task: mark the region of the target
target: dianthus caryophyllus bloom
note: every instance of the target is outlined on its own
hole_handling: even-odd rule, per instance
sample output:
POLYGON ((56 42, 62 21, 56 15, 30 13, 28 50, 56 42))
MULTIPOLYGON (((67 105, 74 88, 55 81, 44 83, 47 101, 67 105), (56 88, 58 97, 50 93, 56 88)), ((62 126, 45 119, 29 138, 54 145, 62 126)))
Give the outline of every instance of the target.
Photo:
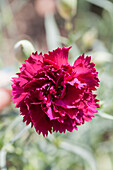
POLYGON ((98 74, 94 68, 95 64, 89 61, 92 59, 88 55, 85 59, 84 54, 78 57, 73 66, 70 65, 68 61, 68 52, 71 47, 63 47, 62 49, 58 48, 55 50, 51 51, 47 54, 42 55, 42 53, 38 54, 37 52, 32 54, 22 65, 20 69, 20 73, 17 73, 18 77, 13 78, 12 91, 13 99, 16 104, 16 108, 20 108, 21 115, 23 115, 23 122, 26 122, 27 126, 30 122, 32 127, 34 126, 38 134, 42 133, 44 136, 48 135, 48 132, 53 133, 51 132, 58 131, 61 133, 67 130, 71 132, 75 129, 77 130, 77 126, 82 124, 86 121, 90 121, 94 115, 98 111, 96 110, 99 106, 97 103, 96 95, 93 92, 99 84, 98 74))

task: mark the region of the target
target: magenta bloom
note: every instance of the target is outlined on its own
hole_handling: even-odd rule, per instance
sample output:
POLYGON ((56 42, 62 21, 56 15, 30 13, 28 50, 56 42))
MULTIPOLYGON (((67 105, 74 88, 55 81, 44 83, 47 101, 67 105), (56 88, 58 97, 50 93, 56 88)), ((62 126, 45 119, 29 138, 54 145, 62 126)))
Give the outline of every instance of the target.
POLYGON ((84 57, 84 54, 78 58, 75 62, 73 66, 70 65, 68 61, 68 52, 71 47, 63 47, 62 49, 58 48, 42 56, 42 52, 41 54, 33 53, 25 62, 20 69, 20 73, 17 73, 18 77, 13 78, 12 91, 13 99, 16 104, 16 108, 20 108, 21 115, 23 115, 23 122, 26 122, 27 126, 30 122, 32 127, 34 126, 38 134, 42 133, 44 136, 55 131, 59 131, 61 133, 67 130, 71 132, 75 129, 77 130, 78 125, 84 124, 84 121, 90 121, 94 115, 97 111, 96 108, 99 108, 99 105, 97 104, 98 100, 95 98, 96 96, 92 91, 96 90, 96 86, 99 86, 99 82, 98 75, 95 68, 94 69, 95 64, 90 62, 91 57, 84 57))

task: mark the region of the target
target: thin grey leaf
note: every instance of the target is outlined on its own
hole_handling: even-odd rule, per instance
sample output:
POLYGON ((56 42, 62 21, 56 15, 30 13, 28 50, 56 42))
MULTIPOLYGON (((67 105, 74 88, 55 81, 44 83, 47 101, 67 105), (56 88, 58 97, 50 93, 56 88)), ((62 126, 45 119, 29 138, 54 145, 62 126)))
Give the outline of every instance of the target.
POLYGON ((76 154, 80 156, 89 163, 89 164, 91 168, 91 170, 97 170, 98 168, 97 169, 97 164, 95 159, 90 151, 87 150, 82 147, 75 145, 73 145, 69 143, 65 142, 61 142, 60 147, 64 149, 65 150, 69 151, 76 154))
POLYGON ((52 50, 60 46, 62 45, 58 42, 60 42, 59 37, 60 37, 60 33, 58 28, 54 17, 52 13, 51 15, 46 15, 45 18, 45 23, 46 37, 48 48, 50 50, 52 50))

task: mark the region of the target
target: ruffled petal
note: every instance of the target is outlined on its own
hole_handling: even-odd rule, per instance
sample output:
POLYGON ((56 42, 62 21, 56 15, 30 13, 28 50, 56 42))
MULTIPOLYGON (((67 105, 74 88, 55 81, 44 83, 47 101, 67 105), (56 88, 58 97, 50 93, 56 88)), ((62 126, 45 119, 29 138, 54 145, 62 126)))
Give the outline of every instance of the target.
POLYGON ((58 132, 59 130, 60 133, 64 132, 64 134, 67 129, 68 131, 72 132, 74 128, 75 129, 77 130, 76 124, 75 124, 73 119, 70 119, 68 116, 64 121, 63 123, 58 122, 57 120, 53 120, 52 123, 53 121, 53 133, 54 131, 58 132))
POLYGON ((71 84, 67 84, 66 89, 66 93, 63 99, 59 100, 61 99, 58 100, 55 100, 55 104, 62 107, 67 108, 76 108, 76 106, 74 106, 74 103, 79 102, 81 100, 83 93, 83 91, 75 87, 70 85, 71 84))
POLYGON ((30 117, 29 110, 27 108, 26 104, 23 102, 22 101, 20 108, 21 115, 23 116, 23 122, 26 122, 26 126, 27 125, 31 123, 31 128, 33 125, 33 123, 30 117))
POLYGON ((97 73, 95 67, 94 69, 95 64, 90 62, 91 58, 92 57, 87 56, 85 59, 84 55, 84 53, 82 56, 78 57, 79 58, 75 61, 73 71, 75 74, 76 78, 82 82, 86 83, 90 89, 95 90, 96 90, 95 86, 99 86, 98 71, 97 73))
POLYGON ((61 67, 63 65, 67 65, 68 63, 68 52, 71 47, 63 47, 62 49, 60 48, 55 49, 57 50, 49 51, 49 54, 46 54, 44 55, 45 59, 49 60, 57 64, 58 67, 61 67))
POLYGON ((41 107, 42 106, 37 105, 39 106, 35 105, 32 105, 30 108, 29 114, 30 112, 30 117, 32 121, 37 133, 40 134, 42 131, 43 136, 48 135, 48 131, 50 131, 51 133, 52 128, 51 127, 51 123, 49 119, 42 110, 41 107))
POLYGON ((29 110, 29 112, 31 119, 34 125, 34 123, 39 123, 40 119, 42 119, 45 115, 45 114, 42 110, 40 105, 32 105, 29 110))

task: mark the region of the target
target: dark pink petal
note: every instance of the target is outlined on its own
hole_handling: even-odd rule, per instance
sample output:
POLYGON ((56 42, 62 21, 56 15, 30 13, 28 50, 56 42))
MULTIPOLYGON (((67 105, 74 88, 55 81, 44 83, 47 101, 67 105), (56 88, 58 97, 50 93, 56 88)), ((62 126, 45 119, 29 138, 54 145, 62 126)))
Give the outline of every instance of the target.
POLYGON ((64 115, 68 115, 68 117, 72 118, 70 119, 75 119, 75 118, 79 112, 80 111, 76 108, 68 109, 66 109, 62 107, 58 106, 58 108, 59 112, 60 112, 64 115))
MULTIPOLYGON (((30 57, 34 58, 32 59, 40 62, 43 62, 43 58, 42 53, 38 54, 36 50, 36 52, 31 54, 33 55, 30 57)), ((28 58, 29 63, 30 61, 30 59, 28 58)))
POLYGON ((83 74, 87 74, 93 72, 91 71, 95 71, 94 66, 96 65, 94 63, 90 63, 91 59, 91 57, 87 56, 85 59, 84 55, 83 53, 83 55, 78 57, 74 64, 74 69, 73 69, 77 75, 80 74, 78 75, 83 74))
POLYGON ((32 120, 33 124, 36 123, 38 124, 41 119, 45 116, 44 112, 42 110, 40 105, 32 105, 30 108, 29 112, 31 120, 32 120))
POLYGON ((17 74, 19 77, 27 78, 28 76, 28 79, 32 79, 34 77, 32 76, 36 74, 34 73, 38 73, 36 72, 42 68, 42 65, 43 57, 41 53, 38 55, 36 51, 36 53, 32 53, 34 54, 28 58, 29 59, 24 61, 26 62, 22 64, 22 68, 21 66, 20 69, 21 72, 17 74))
POLYGON ((59 122, 55 120, 51 121, 53 122, 53 131, 59 132, 58 131, 61 133, 64 132, 64 134, 67 129, 68 131, 72 132, 74 128, 77 129, 76 125, 74 124, 74 120, 71 119, 67 117, 67 119, 65 119, 64 123, 59 123, 59 122))
POLYGON ((47 117, 43 111, 42 112, 41 106, 37 105, 39 106, 35 105, 32 105, 30 108, 29 112, 30 118, 31 119, 34 126, 36 130, 40 135, 41 131, 44 136, 48 134, 48 130, 51 131, 50 123, 49 123, 46 121, 44 120, 47 119, 49 120, 49 118, 47 118, 47 117))
POLYGON ((79 80, 82 82, 87 83, 88 87, 93 90, 96 90, 95 86, 98 86, 99 85, 98 81, 99 83, 99 79, 97 77, 98 72, 97 74, 95 67, 94 69, 95 64, 90 62, 91 58, 91 57, 86 56, 88 57, 84 58, 84 54, 81 56, 75 61, 73 71, 78 79, 79 80))
POLYGON ((85 83, 80 82, 77 78, 75 78, 69 81, 68 80, 68 79, 64 81, 67 83, 71 85, 72 86, 74 86, 79 89, 84 88, 88 85, 85 83))
POLYGON ((43 116, 39 121, 40 122, 35 122, 37 121, 33 122, 34 128, 35 126, 36 131, 39 135, 41 133, 44 135, 42 136, 47 136, 49 131, 51 134, 52 132, 52 123, 49 118, 45 115, 44 114, 44 118, 43 116))
POLYGON ((12 94, 13 98, 12 99, 14 100, 20 96, 24 91, 21 87, 16 84, 17 85, 13 84, 12 87, 13 89, 12 94))
POLYGON ((44 66, 48 65, 47 66, 49 65, 52 66, 56 69, 60 68, 59 67, 55 62, 45 58, 43 59, 44 61, 44 66))
POLYGON ((44 99, 41 105, 42 109, 49 118, 51 120, 58 119, 60 116, 58 112, 57 111, 56 113, 53 105, 52 100, 50 95, 48 95, 47 98, 47 100, 44 99))
POLYGON ((66 94, 62 100, 58 99, 60 100, 55 100, 55 104, 59 106, 61 106, 67 108, 75 108, 74 103, 79 102, 79 100, 81 100, 83 93, 82 95, 83 91, 75 87, 68 84, 66 86, 66 94))
POLYGON ((41 88, 46 82, 46 79, 44 78, 39 78, 32 80, 24 86, 24 91, 29 91, 31 89, 41 88))
POLYGON ((20 77, 18 77, 20 78, 16 77, 14 78, 13 78, 12 82, 21 87, 27 83, 28 83, 28 80, 24 78, 20 77))
POLYGON ((54 111, 51 107, 49 107, 46 112, 46 115, 50 118, 48 119, 52 120, 60 118, 60 117, 59 113, 54 111))
POLYGON ((64 47, 61 49, 62 48, 57 48, 57 49, 50 52, 49 50, 49 54, 46 54, 44 55, 45 59, 51 60, 51 61, 55 63, 60 67, 63 65, 67 65, 68 63, 68 52, 71 47, 64 47))
POLYGON ((75 116, 75 120, 76 124, 80 124, 78 125, 83 124, 84 124, 84 120, 83 117, 84 115, 83 110, 80 110, 76 117, 75 116))
POLYGON ((14 100, 14 103, 17 103, 15 107, 19 107, 19 105, 23 100, 26 96, 28 94, 26 93, 22 93, 19 97, 14 100))
POLYGON ((26 103, 21 103, 20 111, 22 116, 23 114, 23 122, 27 122, 26 123, 27 126, 30 122, 31 124, 31 128, 33 125, 32 120, 31 120, 29 112, 26 105, 24 104, 26 103))

